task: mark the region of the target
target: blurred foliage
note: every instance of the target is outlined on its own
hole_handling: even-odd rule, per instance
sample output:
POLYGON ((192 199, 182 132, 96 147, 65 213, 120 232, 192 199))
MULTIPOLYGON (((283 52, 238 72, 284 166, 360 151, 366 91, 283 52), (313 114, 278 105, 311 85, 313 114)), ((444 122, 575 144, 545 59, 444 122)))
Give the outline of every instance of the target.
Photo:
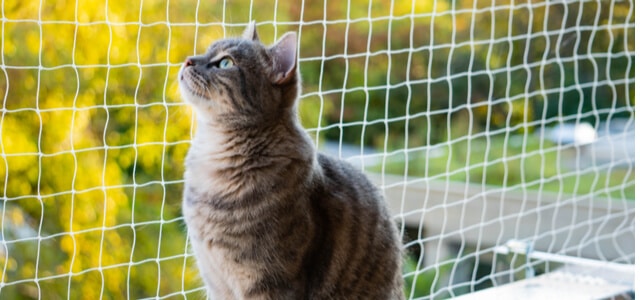
POLYGON ((633 28, 628 26, 635 17, 629 3, 604 1, 594 2, 552 3, 537 1, 515 5, 510 0, 480 1, 463 0, 423 2, 395 1, 392 8, 388 2, 368 3, 364 1, 351 1, 347 9, 340 6, 324 6, 322 2, 306 3, 302 20, 306 22, 324 21, 302 26, 302 56, 312 56, 301 64, 309 98, 302 101, 320 101, 322 109, 315 127, 327 127, 322 133, 329 139, 390 150, 441 143, 452 138, 454 122, 468 122, 474 130, 483 131, 502 129, 519 133, 530 132, 540 125, 553 125, 560 118, 566 122, 588 122, 597 126, 611 118, 632 116, 634 103, 632 71, 635 65, 633 28), (468 115, 467 119, 455 118, 462 112, 468 115))
POLYGON ((416 177, 426 177, 437 182, 453 181, 480 184, 492 188, 502 188, 506 187, 546 192, 550 194, 587 195, 600 199, 635 200, 635 169, 628 161, 611 159, 592 163, 589 149, 569 145, 559 146, 534 135, 515 134, 506 137, 502 135, 490 136, 471 136, 457 139, 448 143, 417 151, 397 152, 386 156, 385 162, 369 167, 369 171, 405 175, 416 177))
MULTIPOLYGON (((403 268, 405 287, 404 291, 407 298, 410 299, 418 298, 428 296, 431 292, 436 283, 436 278, 440 270, 429 269, 427 270, 421 267, 417 260, 412 257, 408 257, 405 261, 403 268)), ((446 269, 450 269, 449 265, 446 269)), ((445 267, 441 267, 443 270, 445 267)))
POLYGON ((2 299, 111 299, 157 297, 203 297, 191 257, 185 256, 187 244, 180 213, 183 164, 193 126, 193 115, 179 99, 175 78, 185 56, 203 52, 209 43, 223 36, 239 34, 247 21, 255 18, 263 42, 270 43, 287 30, 297 30, 300 38, 300 66, 304 88, 299 110, 303 122, 318 141, 327 138, 389 150, 433 144, 454 138, 454 121, 463 123, 471 131, 503 129, 525 133, 555 117, 596 124, 614 117, 631 116, 635 103, 633 91, 635 61, 633 28, 634 16, 628 2, 546 3, 538 0, 514 6, 511 1, 398 1, 393 2, 356 0, 338 4, 319 1, 96 1, 7 1, 2 3, 0 94, 3 98, 0 126, 0 185, 2 189, 0 291, 2 299), (457 117, 464 110, 466 118, 457 117))

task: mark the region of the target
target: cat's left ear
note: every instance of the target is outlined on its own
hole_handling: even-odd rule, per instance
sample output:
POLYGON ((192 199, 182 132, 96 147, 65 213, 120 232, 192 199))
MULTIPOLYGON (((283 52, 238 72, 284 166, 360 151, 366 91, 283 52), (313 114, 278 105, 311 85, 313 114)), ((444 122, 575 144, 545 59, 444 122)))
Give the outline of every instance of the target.
POLYGON ((259 42, 259 38, 256 29, 256 25, 254 20, 251 20, 245 29, 242 36, 245 39, 253 41, 259 42))
POLYGON ((297 58, 297 36, 295 32, 288 32, 277 41, 269 50, 274 61, 272 77, 272 82, 276 84, 284 84, 289 82, 296 76, 297 58))

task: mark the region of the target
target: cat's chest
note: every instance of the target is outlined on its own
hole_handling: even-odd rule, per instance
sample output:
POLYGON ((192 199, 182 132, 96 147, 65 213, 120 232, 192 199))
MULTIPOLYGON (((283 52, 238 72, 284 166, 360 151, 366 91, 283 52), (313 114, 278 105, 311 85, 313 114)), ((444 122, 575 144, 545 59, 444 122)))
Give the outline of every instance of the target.
POLYGON ((195 193, 193 189, 186 189, 183 205, 183 213, 189 234, 191 247, 204 280, 208 282, 218 296, 223 294, 222 298, 234 298, 239 299, 243 296, 235 293, 247 290, 261 275, 255 267, 255 263, 240 258, 243 253, 247 253, 258 237, 252 234, 247 234, 253 230, 247 230, 251 225, 251 219, 248 215, 248 211, 235 203, 224 203, 212 204, 216 200, 195 193))
POLYGON ((233 259, 234 253, 226 249, 218 247, 212 247, 205 240, 191 239, 191 246, 203 279, 211 289, 211 293, 217 297, 225 299, 240 299, 243 297, 242 292, 246 290, 259 277, 255 270, 243 264, 237 262, 233 259))
POLYGON ((198 195, 213 195, 225 192, 229 193, 237 190, 241 188, 250 186, 252 184, 247 181, 241 182, 235 181, 216 171, 216 169, 211 167, 216 164, 215 162, 201 161, 192 164, 194 165, 187 168, 185 172, 185 181, 189 188, 193 190, 198 195))

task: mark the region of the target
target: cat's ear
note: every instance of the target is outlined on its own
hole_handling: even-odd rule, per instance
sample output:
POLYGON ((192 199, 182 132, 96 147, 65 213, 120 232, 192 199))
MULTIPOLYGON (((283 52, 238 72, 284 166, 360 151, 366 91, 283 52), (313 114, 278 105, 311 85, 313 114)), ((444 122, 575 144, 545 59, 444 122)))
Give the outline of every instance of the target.
POLYGON ((259 38, 256 29, 255 21, 253 20, 249 22, 249 23, 245 29, 242 36, 245 39, 258 42, 259 40, 259 38))
POLYGON ((276 84, 282 84, 287 83, 296 76, 297 58, 297 36, 295 32, 288 32, 277 41, 269 50, 274 61, 272 77, 272 82, 276 84))

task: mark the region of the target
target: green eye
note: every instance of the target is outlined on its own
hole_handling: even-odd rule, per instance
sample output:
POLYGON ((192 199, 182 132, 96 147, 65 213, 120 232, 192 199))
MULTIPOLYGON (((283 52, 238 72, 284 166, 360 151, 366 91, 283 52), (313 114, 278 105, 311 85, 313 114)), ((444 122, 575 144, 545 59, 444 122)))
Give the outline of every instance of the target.
POLYGON ((233 61, 229 58, 224 58, 219 61, 218 66, 221 69, 225 69, 230 68, 234 65, 233 61))

